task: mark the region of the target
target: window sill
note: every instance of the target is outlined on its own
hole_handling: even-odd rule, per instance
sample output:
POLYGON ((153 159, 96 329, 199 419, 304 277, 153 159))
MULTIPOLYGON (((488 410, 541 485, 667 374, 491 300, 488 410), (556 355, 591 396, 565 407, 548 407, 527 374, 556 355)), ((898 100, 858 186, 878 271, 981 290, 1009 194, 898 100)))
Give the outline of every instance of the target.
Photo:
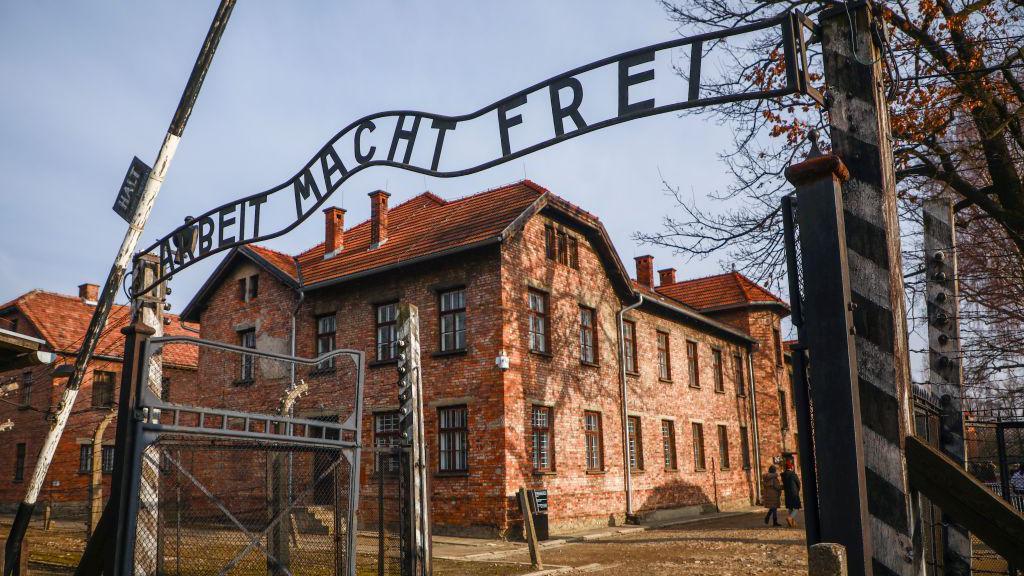
POLYGON ((552 471, 547 471, 533 470, 532 475, 536 477, 551 476, 556 476, 558 471, 550 470, 552 471))
POLYGON ((639 468, 641 469, 632 469, 631 471, 631 475, 642 475, 646 473, 645 469, 639 468))
POLYGON ((665 467, 664 472, 669 473, 678 473, 680 472, 679 468, 666 468, 665 467))
POLYGON ((433 357, 443 357, 460 356, 468 354, 468 349, 463 348, 461 349, 452 350, 446 351, 436 351, 430 354, 433 357))
POLYGON ((720 471, 730 471, 732 470, 731 466, 729 467, 722 467, 721 466, 720 471))
POLYGON ((632 377, 639 377, 640 373, 637 371, 631 371, 627 370, 625 375, 632 377))
POLYGON ((670 378, 663 378, 659 377, 659 382, 670 384, 674 383, 672 382, 674 381, 670 378))
POLYGON ((717 394, 721 394, 723 395, 727 392, 723 389, 721 390, 717 390, 717 389, 713 391, 717 394))
POLYGON ((374 360, 369 362, 368 365, 370 367, 377 367, 397 364, 397 358, 392 358, 394 359, 374 360))
POLYGON ((439 471, 434 474, 434 478, 468 478, 470 474, 468 471, 447 471, 441 472, 439 471))
POLYGON ((242 387, 249 386, 255 383, 254 379, 239 379, 232 382, 232 385, 242 387))
POLYGON ((691 384, 687 386, 692 389, 698 390, 702 389, 701 388, 700 384, 696 385, 691 384))
POLYGON ((31 409, 31 405, 27 404, 22 404, 24 405, 19 405, 17 408, 18 410, 23 411, 31 409))
POLYGON ((585 366, 593 368, 600 368, 600 364, 595 362, 592 362, 581 360, 580 363, 583 366, 585 366))
POLYGON ((747 396, 747 394, 745 393, 737 393, 737 397, 742 398, 746 398, 747 396))
POLYGON ((542 351, 531 350, 528 352, 532 355, 538 356, 544 358, 549 359, 553 358, 554 354, 550 352, 542 351))
POLYGON ((707 472, 706 466, 702 468, 696 468, 695 467, 694 472, 700 473, 707 472))
POLYGON ((601 470, 588 470, 587 469, 586 474, 591 475, 604 475, 608 473, 608 471, 603 469, 601 470))

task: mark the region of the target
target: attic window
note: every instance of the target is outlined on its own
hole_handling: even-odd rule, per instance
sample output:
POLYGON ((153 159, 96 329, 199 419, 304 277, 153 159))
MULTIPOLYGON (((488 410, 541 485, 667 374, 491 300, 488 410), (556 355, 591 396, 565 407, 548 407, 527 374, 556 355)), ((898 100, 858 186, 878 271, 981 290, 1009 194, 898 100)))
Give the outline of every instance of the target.
POLYGON ((556 261, 561 264, 569 266, 574 269, 579 269, 578 239, 563 230, 556 230, 553 225, 549 224, 545 226, 545 254, 547 259, 556 261))
POLYGON ((255 274, 238 280, 239 292, 239 299, 243 302, 248 302, 255 299, 258 295, 259 283, 259 275, 255 274))

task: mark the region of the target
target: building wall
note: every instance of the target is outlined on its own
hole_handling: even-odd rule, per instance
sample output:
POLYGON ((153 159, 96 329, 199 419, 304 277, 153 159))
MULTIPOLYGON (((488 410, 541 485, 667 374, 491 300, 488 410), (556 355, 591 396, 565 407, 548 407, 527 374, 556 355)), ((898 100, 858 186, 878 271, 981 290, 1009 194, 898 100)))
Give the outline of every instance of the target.
MULTIPOLYGON (((512 367, 505 375, 506 436, 509 449, 504 458, 509 471, 506 486, 511 518, 519 515, 513 497, 520 486, 549 490, 550 522, 557 527, 618 524, 625 520, 623 433, 620 403, 617 312, 624 304, 614 290, 594 249, 578 231, 555 224, 579 238, 579 270, 546 258, 544 230, 549 220, 543 216, 530 219, 522 233, 505 244, 502 268, 506 344, 512 367), (534 405, 552 407, 554 416, 554 471, 535 473, 531 460, 530 415, 534 405), (528 350, 528 290, 532 288, 548 293, 552 331, 550 356, 534 353, 528 350), (585 470, 584 410, 601 413, 605 471, 596 473, 585 470), (599 362, 595 366, 581 363, 579 348, 579 310, 581 305, 597 310, 599 362)), ((630 311, 625 318, 636 322, 638 374, 628 376, 629 416, 640 416, 644 469, 633 472, 633 510, 640 515, 664 508, 713 507, 717 501, 724 508, 750 505, 753 493, 751 473, 743 469, 740 451, 740 424, 748 425, 749 409, 745 396, 737 396, 731 370, 733 353, 745 355, 745 348, 679 324, 677 320, 653 312, 653 306, 630 311), (671 381, 659 380, 656 333, 659 329, 669 333, 671 381), (665 469, 661 427, 663 419, 674 423, 676 470, 665 469), (686 339, 699 343, 700 388, 691 387, 687 380, 686 339), (694 470, 692 426, 694 422, 703 423, 706 468, 694 470), (713 391, 712 347, 723 350, 725 393, 713 391), (717 425, 727 425, 731 465, 727 470, 719 469, 717 425)))

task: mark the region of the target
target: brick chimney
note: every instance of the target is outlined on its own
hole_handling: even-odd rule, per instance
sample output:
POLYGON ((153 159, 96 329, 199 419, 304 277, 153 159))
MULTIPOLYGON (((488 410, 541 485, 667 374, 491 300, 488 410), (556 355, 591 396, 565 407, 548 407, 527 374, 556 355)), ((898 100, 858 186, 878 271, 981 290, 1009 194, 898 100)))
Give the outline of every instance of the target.
POLYGON ((388 199, 391 195, 383 190, 378 190, 368 194, 371 199, 371 247, 376 247, 386 242, 388 235, 388 199))
POLYGON ((340 252, 344 247, 344 220, 345 210, 337 207, 330 207, 323 210, 325 217, 325 251, 324 258, 330 258, 340 252))
POLYGON ((641 256, 635 257, 636 267, 636 279, 639 284, 648 288, 653 288, 653 266, 654 258, 650 255, 641 256))
POLYGON ((88 304, 94 305, 98 302, 99 292, 99 285, 89 283, 85 283, 78 286, 79 294, 79 298, 84 302, 88 304))
POLYGON ((676 269, 672 268, 667 268, 658 271, 659 277, 659 286, 663 286, 670 285, 676 283, 676 269))

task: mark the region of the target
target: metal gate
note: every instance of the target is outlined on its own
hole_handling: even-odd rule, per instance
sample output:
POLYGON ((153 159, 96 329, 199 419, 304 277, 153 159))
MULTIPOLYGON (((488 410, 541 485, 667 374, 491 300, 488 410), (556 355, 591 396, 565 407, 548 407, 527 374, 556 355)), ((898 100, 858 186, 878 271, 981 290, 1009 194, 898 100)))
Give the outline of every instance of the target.
POLYGON ((225 371, 238 367, 244 379, 217 384, 217 374, 189 389, 166 381, 161 388, 139 384, 130 455, 126 520, 117 560, 123 574, 241 574, 354 576, 356 572, 362 428, 364 354, 355 350, 335 350, 312 360, 189 337, 151 338, 143 349, 141 374, 148 375, 163 353, 175 346, 196 345, 208 364, 224 360, 225 371), (342 398, 325 407, 322 399, 318 407, 326 414, 295 416, 296 399, 308 393, 306 382, 294 379, 298 368, 311 375, 330 375, 322 393, 342 398), (265 399, 284 394, 276 410, 265 399), (255 375, 261 368, 272 377, 257 379, 255 375), (347 358, 352 366, 338 367, 347 358))

